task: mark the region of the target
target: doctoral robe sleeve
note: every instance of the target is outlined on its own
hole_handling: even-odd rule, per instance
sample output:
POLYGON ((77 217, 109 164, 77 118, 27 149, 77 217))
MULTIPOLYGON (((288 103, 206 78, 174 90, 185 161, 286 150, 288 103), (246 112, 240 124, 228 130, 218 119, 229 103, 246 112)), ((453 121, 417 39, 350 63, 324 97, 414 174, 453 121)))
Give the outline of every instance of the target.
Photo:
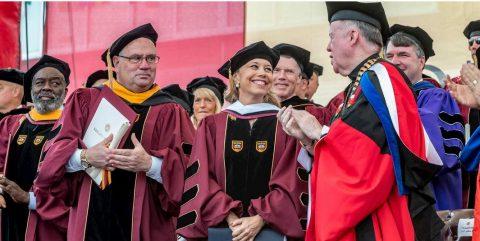
POLYGON ((308 106, 304 109, 308 112, 314 116, 318 120, 320 124, 325 125, 329 125, 329 122, 333 114, 332 112, 325 107, 321 106, 308 106))
POLYGON ((249 208, 249 213, 251 216, 259 214, 268 225, 283 234, 291 238, 303 238, 305 234, 300 223, 300 218, 305 217, 307 212, 306 208, 308 204, 307 183, 301 180, 297 174, 299 166, 296 160, 297 154, 299 150, 299 146, 297 142, 294 138, 287 137, 282 130, 279 130, 276 141, 282 141, 286 139, 286 144, 277 163, 272 164, 274 165, 269 183, 269 192, 265 197, 251 200, 251 204, 249 208), (303 199, 304 203, 301 203, 303 199))
POLYGON ((311 179, 312 186, 311 191, 316 198, 311 202, 312 218, 309 224, 309 231, 313 231, 317 240, 328 241, 348 240, 344 236, 351 233, 360 222, 366 218, 375 210, 385 203, 392 191, 396 191, 392 160, 389 154, 383 154, 379 146, 371 139, 363 133, 338 119, 331 128, 328 134, 315 146, 314 161, 311 179), (328 196, 316 196, 317 194, 328 194, 328 196))
POLYGON ((223 222, 231 211, 241 217, 242 211, 242 206, 241 201, 233 200, 230 196, 225 193, 224 189, 220 186, 219 181, 225 180, 217 180, 217 175, 215 168, 217 157, 215 153, 217 148, 223 148, 224 140, 216 140, 216 124, 214 116, 206 118, 201 122, 196 134, 192 152, 185 176, 185 187, 182 202, 181 213, 178 222, 177 228, 180 235, 187 238, 203 238, 207 237, 207 231, 209 227, 213 227, 223 222))
POLYGON ((459 157, 465 143, 464 136, 464 122, 458 106, 449 93, 442 89, 436 88, 432 88, 421 91, 417 100, 419 107, 429 110, 431 112, 437 117, 435 122, 423 122, 426 129, 429 128, 435 127, 440 129, 441 134, 441 138, 430 138, 433 144, 439 141, 443 150, 437 150, 443 163, 443 167, 439 175, 443 173, 452 171, 460 167, 459 157), (433 125, 432 127, 428 126, 433 125))
POLYGON ((480 161, 480 128, 477 128, 470 138, 462 152, 460 158, 461 161, 467 171, 473 171, 478 170, 478 168, 480 161))
POLYGON ((0 173, 4 173, 5 171, 5 167, 6 159, 8 154, 9 142, 10 135, 14 135, 16 133, 12 133, 12 131, 14 126, 18 126, 19 123, 15 123, 15 122, 20 120, 19 116, 8 116, 0 120, 0 173))
POLYGON ((82 148, 81 139, 89 108, 90 96, 87 89, 79 89, 71 95, 67 101, 61 116, 52 129, 52 132, 58 132, 48 145, 48 149, 44 157, 37 177, 34 183, 34 192, 37 199, 37 211, 39 215, 43 220, 48 221, 60 227, 66 228, 68 221, 68 214, 74 194, 78 193, 79 181, 84 173, 67 174, 65 165, 77 148, 82 148))
POLYGON ((164 104, 158 115, 158 119, 152 141, 154 144, 150 154, 163 160, 160 173, 162 184, 150 178, 148 184, 151 189, 156 190, 156 194, 161 207, 166 212, 173 216, 178 216, 180 209, 180 204, 183 192, 184 180, 184 174, 188 160, 187 155, 183 152, 182 145, 186 143, 189 144, 193 143, 194 131, 193 125, 190 120, 187 113, 178 104, 164 104))

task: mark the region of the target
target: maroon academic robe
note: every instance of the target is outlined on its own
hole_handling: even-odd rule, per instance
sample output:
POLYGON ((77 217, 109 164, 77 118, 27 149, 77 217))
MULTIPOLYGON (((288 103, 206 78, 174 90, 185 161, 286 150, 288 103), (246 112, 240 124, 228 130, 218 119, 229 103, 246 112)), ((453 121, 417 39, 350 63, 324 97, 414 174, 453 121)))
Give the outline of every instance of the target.
POLYGON ((314 115, 317 120, 323 125, 328 125, 332 116, 332 115, 331 111, 327 108, 321 105, 317 104, 312 101, 305 99, 303 99, 297 96, 294 96, 281 102, 281 106, 284 107, 292 106, 294 109, 301 110, 305 110, 311 114, 314 115))
POLYGON ((331 117, 332 117, 336 114, 339 109, 339 107, 344 101, 345 91, 342 91, 339 93, 334 97, 330 100, 326 107, 331 117))
MULTIPOLYGON (((187 113, 181 106, 172 102, 155 103, 151 97, 143 103, 152 103, 144 122, 142 134, 139 138, 144 148, 149 154, 163 159, 161 170, 162 184, 150 178, 143 172, 136 173, 133 195, 131 240, 136 241, 143 241, 158 240, 172 241, 176 240, 175 231, 175 219, 179 213, 184 181, 184 175, 187 159, 182 150, 182 143, 192 143, 194 130, 187 113)), ((61 118, 56 124, 54 128, 60 128, 58 135, 52 140, 35 183, 34 189, 37 199, 37 211, 43 220, 47 220, 59 226, 67 226, 67 241, 79 241, 85 239, 86 228, 92 187, 92 179, 83 171, 72 173, 66 173, 65 165, 77 148, 85 148, 82 140, 84 133, 96 110, 98 104, 103 96, 109 96, 114 99, 122 100, 106 87, 100 89, 96 88, 80 89, 73 93, 67 102, 61 118)), ((130 134, 127 133, 119 147, 122 148, 130 134)))
MULTIPOLYGON (((16 143, 23 143, 20 145, 26 145, 25 142, 32 141, 27 135, 20 136, 19 134, 26 134, 28 133, 22 133, 21 125, 41 126, 42 131, 42 135, 47 133, 55 121, 35 121, 30 118, 28 114, 18 114, 16 115, 9 115, 0 121, 0 172, 4 174, 7 178, 12 178, 10 174, 6 171, 10 169, 6 167, 10 166, 14 169, 18 161, 15 157, 21 156, 9 156, 10 147, 16 143), (18 135, 17 140, 14 139, 18 135)), ((26 240, 30 241, 37 240, 38 237, 43 237, 43 240, 64 240, 66 236, 66 229, 58 228, 50 223, 38 219, 38 216, 35 210, 29 210, 27 218, 28 222, 24 236, 26 240), (48 230, 48 232, 40 232, 38 227, 43 227, 42 230, 48 230)), ((38 136, 39 138, 35 138, 34 146, 42 145, 40 153, 44 151, 45 143, 49 138, 48 136, 38 136)), ((4 230, 1 228, 0 238, 4 236, 4 230)), ((7 203, 7 209, 13 207, 12 205, 7 203)), ((38 160, 41 156, 34 156, 33 158, 38 160)), ((23 214, 16 217, 19 218, 23 218, 23 214)), ((30 186, 33 183, 23 183, 30 186)), ((12 238, 15 234, 9 234, 12 238)), ((41 164, 39 161, 38 168, 41 164)), ((27 175, 27 171, 23 174, 27 175)))
MULTIPOLYGON (((197 130, 192 153, 186 173, 185 192, 182 202, 181 213, 178 221, 177 232, 188 240, 204 240, 207 236, 208 227, 227 227, 225 221, 229 213, 233 212, 240 216, 249 216, 260 215, 266 222, 269 227, 286 236, 290 239, 303 239, 305 233, 308 199, 307 188, 308 174, 296 161, 298 150, 297 141, 286 134, 275 118, 275 113, 269 113, 262 117, 256 116, 243 116, 227 111, 215 115, 206 117, 202 122, 197 130), (242 184, 237 186, 228 184, 229 180, 236 178, 226 174, 233 161, 239 163, 238 157, 227 160, 228 153, 225 149, 233 149, 232 153, 238 152, 252 144, 253 140, 241 141, 227 139, 237 130, 228 130, 229 121, 234 121, 239 118, 258 118, 256 124, 264 117, 274 118, 273 124, 266 128, 258 127, 257 129, 273 128, 274 135, 271 139, 274 143, 270 178, 265 185, 268 189, 265 194, 253 199, 247 200, 248 206, 242 205, 242 201, 228 194, 236 191, 228 188, 244 189, 242 184)), ((266 147, 258 144, 262 142, 257 141, 257 146, 249 150, 259 157, 266 147)), ((245 190, 251 194, 256 188, 249 187, 245 190)), ((262 181, 253 181, 257 186, 261 186, 262 181)), ((237 133, 249 133, 244 128, 237 133)), ((236 172, 230 168, 230 172, 238 176, 236 172)), ((255 125, 250 132, 256 132, 255 125)), ((264 141, 268 146, 271 142, 264 141)), ((236 164, 240 165, 252 165, 250 164, 236 164)))

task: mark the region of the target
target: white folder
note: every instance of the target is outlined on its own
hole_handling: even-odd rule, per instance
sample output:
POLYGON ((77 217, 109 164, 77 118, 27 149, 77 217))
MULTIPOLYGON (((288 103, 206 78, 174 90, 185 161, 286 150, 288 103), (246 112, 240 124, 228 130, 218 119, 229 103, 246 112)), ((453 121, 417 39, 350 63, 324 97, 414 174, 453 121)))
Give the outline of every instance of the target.
MULTIPOLYGON (((104 97, 100 102, 84 136, 83 141, 87 148, 89 148, 101 142, 111 134, 113 134, 113 139, 109 146, 110 150, 117 148, 120 142, 131 125, 130 121, 107 100, 104 97)), ((97 185, 100 185, 104 175, 103 169, 94 167, 90 167, 85 170, 88 175, 92 178, 97 185)))

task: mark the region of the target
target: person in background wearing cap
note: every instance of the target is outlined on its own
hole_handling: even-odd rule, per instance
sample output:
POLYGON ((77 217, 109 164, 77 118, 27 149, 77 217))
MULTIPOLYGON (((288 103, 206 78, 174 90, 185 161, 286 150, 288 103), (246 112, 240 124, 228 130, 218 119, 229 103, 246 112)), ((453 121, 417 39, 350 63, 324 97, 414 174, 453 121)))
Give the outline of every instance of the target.
POLYGON ((68 216, 65 211, 70 210, 67 241, 120 241, 124 240, 139 241, 163 240, 168 241, 176 241, 175 228, 175 220, 178 215, 183 189, 185 167, 188 159, 182 149, 182 143, 192 143, 194 131, 187 112, 155 84, 156 68, 159 58, 156 54, 156 41, 159 36, 151 24, 145 24, 126 33, 117 39, 110 47, 106 57, 109 69, 114 65, 117 76, 116 81, 109 72, 109 81, 100 88, 80 88, 73 93, 66 104, 62 118, 58 120, 55 127, 60 129, 58 133, 49 146, 34 186, 34 191, 37 198, 37 211, 42 219, 58 225, 64 225, 68 216), (85 149, 82 136, 96 111, 99 101, 107 95, 118 107, 136 117, 117 150, 105 147, 113 140, 112 134, 96 145, 85 149), (102 179, 101 185, 95 184, 85 170, 91 166, 104 169, 111 178, 102 179))
POLYGON ((417 104, 422 115, 422 119, 425 129, 443 164, 442 170, 432 181, 434 195, 436 201, 435 208, 438 210, 453 210, 463 208, 462 197, 462 176, 459 159, 460 153, 464 145, 464 131, 463 120, 460 111, 456 102, 446 90, 436 87, 422 76, 422 72, 427 60, 435 54, 432 47, 433 41, 425 31, 419 27, 413 27, 395 24, 390 29, 392 35, 387 41, 385 52, 386 59, 394 64, 403 71, 410 81, 414 90, 417 95, 417 104), (425 110, 430 113, 424 113, 425 110))
MULTIPOLYGON (((463 98, 459 101, 456 97, 465 123, 465 138, 468 140, 480 124, 480 110, 476 108, 472 108, 467 104, 463 104, 463 98)), ((467 46, 472 58, 476 58, 476 53, 480 46, 480 20, 470 21, 463 31, 464 35, 468 41, 468 45, 467 46)), ((475 203, 477 176, 477 166, 469 172, 464 172, 461 174, 468 177, 463 179, 464 191, 464 196, 466 200, 464 200, 465 206, 469 208, 473 208, 475 203)), ((463 85, 467 84, 460 75, 451 79, 447 75, 447 84, 445 87, 448 91, 448 82, 463 85)), ((467 72, 474 71, 470 69, 477 68, 478 67, 471 64, 463 64, 461 72, 467 72)), ((470 59, 467 63, 472 61, 470 59)))
POLYGON ((290 44, 282 43, 275 46, 273 49, 279 52, 280 56, 279 62, 275 68, 273 74, 274 82, 273 80, 272 91, 281 102, 281 106, 294 106, 292 108, 306 110, 313 114, 322 124, 326 124, 331 117, 330 115, 327 115, 325 108, 312 102, 306 98, 306 94, 308 83, 308 79, 313 73, 313 66, 309 66, 310 56, 310 52, 300 47, 290 44))
POLYGON ((308 86, 307 88, 306 95, 305 95, 308 100, 312 101, 312 99, 318 88, 319 84, 319 78, 323 73, 323 67, 319 65, 314 63, 310 63, 311 68, 312 70, 312 74, 308 82, 308 86))
POLYGON ((181 87, 177 84, 170 84, 170 85, 163 87, 161 90, 169 95, 175 102, 176 103, 183 107, 190 117, 193 113, 192 105, 193 99, 193 95, 187 91, 180 88, 181 87))
POLYGON ((240 50, 220 68, 219 72, 224 76, 229 78, 229 90, 225 99, 233 104, 219 113, 204 118, 197 130, 192 153, 187 170, 183 202, 177 228, 178 233, 187 240, 207 239, 209 228, 230 228, 234 241, 253 240, 262 229, 267 227, 290 239, 303 239, 306 222, 306 207, 308 200, 306 180, 302 181, 299 173, 306 174, 296 162, 297 141, 285 134, 277 123, 278 101, 270 91, 274 70, 279 58, 278 53, 267 46, 264 42, 260 41, 252 44, 240 50))
POLYGON ((9 69, 0 69, 0 120, 4 118, 5 116, 10 115, 21 114, 26 113, 30 110, 22 106, 23 92, 23 83, 24 73, 19 71, 15 69, 7 68, 9 69))
POLYGON ((416 236, 409 207, 412 193, 428 184, 442 163, 433 164, 426 161, 425 145, 426 141, 414 94, 409 87, 408 81, 394 65, 378 57, 389 31, 387 19, 381 3, 338 2, 326 2, 330 27, 330 41, 327 47, 334 72, 349 77, 352 81, 348 87, 345 101, 339 114, 335 116, 330 128, 321 125, 307 112, 284 107, 279 113, 279 118, 284 129, 302 142, 305 149, 313 155, 313 167, 306 167, 311 170, 311 213, 306 236, 307 241, 317 241, 334 240, 338 241, 373 240, 405 241, 424 240, 416 236))
MULTIPOLYGON (((447 78, 447 88, 458 103, 468 108, 472 108, 470 114, 475 110, 476 111, 480 110, 480 85, 478 84, 480 79, 480 71, 477 67, 470 63, 463 64, 460 72, 462 76, 458 79, 462 82, 457 83, 447 78)), ((461 153, 460 160, 467 171, 472 172, 477 172, 479 167, 480 159, 480 128, 477 128, 473 133, 461 153)), ((472 240, 476 241, 480 240, 480 193, 474 191, 480 189, 480 180, 476 179, 472 179, 470 184, 472 189, 470 194, 469 207, 474 206, 474 224, 472 236, 472 240)))
MULTIPOLYGON (((101 86, 106 82, 108 81, 108 71, 106 70, 98 70, 88 76, 87 81, 85 84, 85 86, 86 88, 97 87, 101 86)), ((113 74, 113 78, 115 79, 116 78, 115 71, 113 74)))
POLYGON ((194 79, 187 86, 187 91, 194 95, 193 108, 193 114, 191 118, 195 128, 198 128, 200 121, 206 117, 220 112, 222 108, 224 101, 224 93, 226 89, 226 86, 224 82, 218 78, 206 76, 194 79))
POLYGON ((32 235, 41 236, 47 238, 65 238, 65 230, 52 229, 48 232, 34 232, 35 226, 31 226, 28 234, 26 236, 27 220, 33 219, 29 210, 36 210, 36 199, 31 189, 38 170, 41 165, 40 159, 44 149, 44 144, 55 134, 52 128, 55 122, 61 115, 63 102, 66 96, 70 72, 68 64, 51 56, 45 55, 25 73, 24 92, 27 101, 33 103, 33 108, 26 114, 9 115, 0 122, 0 172, 4 175, 0 175, 0 187, 3 192, 0 196, 1 218, 1 241, 18 241, 27 239, 31 241, 32 235))

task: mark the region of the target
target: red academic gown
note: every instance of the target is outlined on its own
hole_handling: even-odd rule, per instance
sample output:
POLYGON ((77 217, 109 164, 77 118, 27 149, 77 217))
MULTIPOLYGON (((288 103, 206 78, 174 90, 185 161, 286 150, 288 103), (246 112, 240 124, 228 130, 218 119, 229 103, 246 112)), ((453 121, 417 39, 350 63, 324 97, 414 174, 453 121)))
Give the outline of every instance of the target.
MULTIPOLYGON (((306 226, 306 218, 308 202, 307 186, 308 174, 296 161, 297 141, 285 134, 281 126, 276 120, 275 113, 268 113, 262 117, 257 115, 245 116, 223 110, 221 113, 204 118, 197 131, 191 157, 186 173, 185 191, 181 209, 181 214, 178 221, 177 232, 188 240, 204 240, 207 236, 207 228, 212 227, 227 227, 225 220, 229 213, 233 212, 240 216, 253 216, 258 214, 265 220, 269 227, 286 236, 290 239, 303 239, 306 226), (258 118, 256 124, 263 118, 274 118, 273 125, 265 128, 273 128, 275 135, 271 137, 274 143, 273 161, 271 158, 271 174, 267 184, 268 190, 262 195, 243 202, 235 197, 236 191, 231 189, 242 189, 243 185, 235 186, 230 184, 235 177, 234 170, 228 168, 234 162, 239 162, 239 159, 228 160, 229 152, 234 153, 231 149, 240 152, 248 145, 249 141, 227 140, 236 130, 227 130, 229 123, 240 118, 258 118)), ((259 146, 257 140, 257 147, 250 151, 255 152, 258 157, 264 146, 259 146)), ((262 186, 262 180, 255 180, 253 186, 262 186)), ((255 187, 248 187, 249 195, 254 191, 255 187)), ((266 146, 273 145, 269 140, 266 146)), ((246 129, 239 132, 248 132, 246 129)))
MULTIPOLYGON (((311 174, 311 214, 306 237, 306 241, 361 241, 365 240, 388 241, 415 241, 415 233, 410 212, 407 196, 399 194, 395 177, 392 157, 389 152, 384 131, 379 119, 359 87, 356 91, 355 99, 351 99, 352 106, 340 113, 340 117, 335 120, 331 126, 328 134, 315 145, 314 161, 311 174)), ((422 128, 414 96, 412 92, 398 70, 392 65, 386 62, 381 62, 386 68, 394 86, 401 137, 406 142, 399 142, 402 161, 405 166, 414 168, 410 170, 406 167, 404 171, 405 184, 412 189, 424 187, 434 175, 425 159, 425 153, 422 128), (427 180, 420 181, 423 177, 428 175, 427 180), (420 174, 414 172, 422 170, 420 174)), ((375 86, 379 85, 379 80, 373 71, 367 71, 375 86)), ((358 66, 351 76, 354 80, 360 68, 365 62, 358 66)))
MULTIPOLYGON (((40 156, 44 149, 46 141, 51 138, 50 134, 55 135, 50 131, 56 120, 40 121, 35 121, 27 114, 7 115, 0 123, 0 171, 8 178, 12 179, 12 175, 6 170, 16 171, 15 166, 20 160, 16 159, 21 155, 8 156, 15 153, 9 153, 11 146, 16 144, 25 145, 32 141, 35 146, 31 149, 40 149, 40 151, 32 151, 38 154, 30 161, 38 161, 37 168, 41 166, 40 156), (41 126, 41 132, 37 133, 30 133, 36 136, 29 136, 29 133, 24 133, 20 130, 23 125, 41 126)), ((23 239, 30 241, 42 239, 45 240, 64 240, 66 236, 66 230, 61 228, 56 227, 50 223, 39 220, 36 211, 28 210, 27 224, 24 237, 17 237, 23 239)), ((24 176, 32 176, 31 170, 25 170, 24 176)), ((20 185, 33 185, 33 179, 31 183, 16 183, 20 185)), ((3 237, 5 230, 1 229, 0 237, 3 237)), ((7 203, 7 209, 12 207, 12 203, 7 203)), ((22 218, 23 214, 18 214, 17 218, 22 218)), ((15 234, 10 234, 11 238, 15 234)), ((25 205, 24 210, 28 209, 25 205)), ((22 166, 29 165, 25 163, 22 166)))
MULTIPOLYGON (((192 143, 194 130, 188 115, 182 107, 172 101, 155 102, 155 98, 162 94, 158 92, 142 103, 148 103, 149 109, 144 121, 142 135, 137 137, 141 142, 143 147, 149 154, 163 159, 161 170, 162 184, 146 176, 145 172, 139 172, 134 175, 133 204, 131 208, 131 241, 143 241, 160 240, 171 241, 176 240, 175 231, 175 219, 179 212, 184 180, 184 175, 187 159, 182 150, 182 143, 192 143)), ((72 173, 66 173, 65 165, 77 148, 83 148, 82 137, 103 95, 123 100, 106 87, 100 89, 94 88, 80 89, 73 93, 67 102, 62 116, 54 128, 60 128, 58 135, 52 140, 35 183, 34 189, 37 199, 37 211, 42 219, 50 221, 58 226, 67 228, 67 241, 84 241, 86 231, 90 201, 90 197, 92 193, 92 179, 83 171, 72 173)), ((127 133, 119 147, 121 149, 131 135, 127 133)))

